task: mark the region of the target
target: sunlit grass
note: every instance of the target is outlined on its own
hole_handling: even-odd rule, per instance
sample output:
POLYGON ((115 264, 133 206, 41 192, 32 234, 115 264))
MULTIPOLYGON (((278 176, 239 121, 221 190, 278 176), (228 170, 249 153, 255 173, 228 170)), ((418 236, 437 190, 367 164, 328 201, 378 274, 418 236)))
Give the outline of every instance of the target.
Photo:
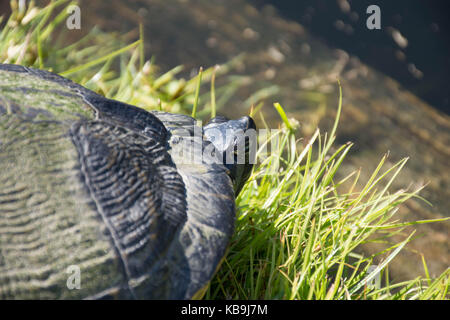
MULTIPOLYGON (((444 299, 448 295, 449 269, 436 279, 418 278, 399 284, 391 284, 387 273, 388 265, 410 240, 413 233, 397 244, 371 256, 364 256, 355 252, 358 247, 379 237, 389 237, 407 225, 413 225, 422 222, 400 223, 393 222, 398 205, 417 195, 418 190, 410 192, 399 190, 389 191, 391 185, 407 161, 405 158, 390 168, 385 165, 386 156, 382 157, 378 166, 360 191, 355 188, 359 179, 359 172, 355 172, 340 180, 336 180, 335 176, 352 145, 348 144, 337 147, 337 151, 331 152, 335 142, 335 135, 321 135, 319 130, 298 149, 292 126, 286 125, 282 130, 275 133, 269 140, 278 139, 279 143, 269 153, 259 152, 259 163, 237 201, 239 209, 235 234, 224 264, 214 279, 207 293, 206 298, 238 299, 444 299), (374 259, 379 253, 385 257, 376 264, 374 259)), ((283 121, 290 121, 283 116, 283 121)))
MULTIPOLYGON (((390 283, 388 271, 389 264, 411 239, 413 232, 402 241, 368 257, 356 252, 361 245, 380 238, 387 239, 407 226, 431 221, 400 223, 394 219, 398 206, 417 194, 420 190, 392 190, 392 183, 407 162, 405 158, 389 168, 385 163, 386 156, 381 155, 379 164, 362 188, 357 189, 360 173, 356 171, 341 179, 337 179, 341 164, 345 161, 352 144, 335 145, 342 100, 342 93, 336 98, 338 111, 336 121, 330 133, 321 133, 319 128, 310 138, 298 141, 296 137, 298 126, 293 119, 289 119, 281 105, 275 102, 282 126, 259 144, 258 161, 253 173, 237 200, 236 230, 225 259, 205 295, 207 299, 442 299, 448 298, 449 269, 436 278, 431 279, 424 260, 424 276, 400 283, 390 283), (375 257, 384 257, 375 263, 375 257)), ((143 33, 140 25, 140 38, 131 44, 125 44, 118 36, 95 29, 76 43, 64 46, 55 36, 55 32, 67 16, 65 9, 69 1, 54 1, 44 8, 38 8, 31 4, 21 11, 13 0, 13 13, 0 33, 0 61, 42 68, 59 73, 105 96, 148 109, 155 109, 201 117, 214 116, 241 84, 240 78, 230 77, 226 85, 215 87, 216 76, 226 76, 233 63, 203 70, 190 80, 178 77, 184 67, 178 66, 163 74, 158 74, 154 59, 145 59, 143 48, 143 33), (209 92, 201 93, 200 87, 212 84, 209 92)), ((278 88, 273 86, 252 95, 246 103, 256 105, 251 111, 253 116, 265 119, 259 101, 269 98, 278 88)))

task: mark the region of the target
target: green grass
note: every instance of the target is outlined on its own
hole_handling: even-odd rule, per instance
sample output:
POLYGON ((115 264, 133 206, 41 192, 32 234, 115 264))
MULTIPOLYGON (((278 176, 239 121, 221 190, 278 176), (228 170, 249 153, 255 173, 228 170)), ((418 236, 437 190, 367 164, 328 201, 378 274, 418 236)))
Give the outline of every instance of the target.
MULTIPOLYGON (((407 225, 393 221, 397 206, 415 195, 419 190, 408 192, 401 190, 391 193, 387 191, 408 159, 404 159, 391 167, 384 169, 385 156, 360 192, 355 189, 359 175, 357 171, 339 181, 335 176, 352 145, 348 144, 338 147, 337 151, 331 152, 335 138, 334 129, 330 135, 321 135, 319 129, 298 151, 292 126, 287 126, 275 135, 280 139, 279 147, 268 154, 259 153, 260 162, 237 201, 239 209, 236 232, 224 264, 213 281, 206 298, 261 299, 410 299, 418 298, 441 299, 447 296, 449 271, 434 280, 418 278, 401 284, 391 284, 388 279, 381 284, 372 284, 372 280, 383 277, 390 262, 409 241, 412 234, 403 241, 372 256, 363 256, 355 253, 355 249, 362 244, 381 238, 388 238, 407 225), (381 253, 385 257, 376 265, 373 258, 381 253)), ((337 129, 338 117, 333 128, 337 129)), ((339 103, 338 115, 341 107, 339 103)))
MULTIPOLYGON (((425 260, 423 275, 401 283, 391 283, 389 277, 389 264, 411 239, 413 232, 402 241, 370 256, 358 254, 360 245, 367 243, 385 241, 409 226, 430 221, 398 222, 395 216, 398 206, 412 197, 417 197, 418 191, 392 190, 391 185, 407 161, 405 158, 390 168, 385 165, 386 156, 380 156, 380 163, 362 188, 357 188, 360 176, 358 170, 341 179, 337 179, 340 166, 345 161, 352 144, 336 145, 335 141, 342 101, 341 93, 336 107, 338 111, 335 125, 330 133, 322 133, 318 130, 310 138, 297 141, 297 123, 288 117, 280 104, 273 104, 280 115, 281 129, 261 141, 257 156, 258 162, 250 178, 237 200, 236 230, 231 242, 228 253, 205 295, 209 299, 448 299, 450 269, 435 278, 430 278, 425 260)), ((146 60, 143 51, 142 27, 138 26, 141 37, 135 42, 127 45, 119 36, 94 29, 82 39, 66 47, 54 33, 66 18, 65 8, 70 2, 59 0, 43 8, 30 6, 22 13, 16 7, 0 34, 0 61, 47 69, 61 74, 103 95, 148 109, 157 109, 205 117, 216 114, 241 84, 240 79, 228 75, 234 63, 204 70, 197 76, 188 80, 176 77, 182 70, 181 65, 163 74, 158 74, 154 59, 146 60), (215 88, 215 76, 227 79, 224 85, 215 88)), ((270 99, 270 92, 278 88, 273 87, 256 93, 247 100, 256 106, 252 111, 254 116, 264 119, 258 103, 261 99, 270 99)), ((61 27, 60 37, 64 37, 65 28, 61 27)))

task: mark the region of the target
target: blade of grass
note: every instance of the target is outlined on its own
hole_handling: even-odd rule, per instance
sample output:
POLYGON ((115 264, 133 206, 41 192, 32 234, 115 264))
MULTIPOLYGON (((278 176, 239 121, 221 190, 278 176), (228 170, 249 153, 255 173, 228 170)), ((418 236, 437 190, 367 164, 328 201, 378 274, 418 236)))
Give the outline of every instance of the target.
POLYGON ((279 103, 274 103, 274 106, 277 111, 279 114, 283 122, 286 126, 290 132, 292 132, 294 131, 293 128, 290 123, 288 119, 284 110, 279 103))
POLYGON ((195 118, 197 110, 197 108, 199 100, 199 93, 201 84, 203 69, 204 68, 200 67, 197 79, 197 84, 195 93, 195 97, 191 116, 195 118))
POLYGON ((62 76, 65 76, 78 72, 82 71, 99 64, 104 62, 125 52, 126 52, 137 46, 141 43, 141 40, 137 40, 137 41, 127 46, 113 52, 107 55, 89 62, 83 65, 75 67, 59 74, 62 76))
POLYGON ((219 67, 220 66, 216 65, 213 70, 212 76, 211 79, 211 91, 210 89, 211 95, 211 118, 217 117, 216 116, 216 105, 215 86, 215 82, 216 72, 219 67))

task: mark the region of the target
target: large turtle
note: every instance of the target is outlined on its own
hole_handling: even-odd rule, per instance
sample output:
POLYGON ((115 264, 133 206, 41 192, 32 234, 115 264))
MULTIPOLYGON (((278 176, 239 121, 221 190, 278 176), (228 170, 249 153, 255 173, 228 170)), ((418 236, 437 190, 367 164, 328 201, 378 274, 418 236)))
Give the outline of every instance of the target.
POLYGON ((201 129, 191 117, 160 112, 148 112, 139 108, 106 98, 53 73, 15 65, 0 64, 0 299, 128 298, 187 299, 200 296, 223 258, 234 228, 235 210, 235 197, 247 179, 251 169, 248 156, 248 137, 236 134, 230 140, 229 133, 245 132, 256 127, 250 116, 231 121, 218 116, 201 129), (246 155, 244 163, 237 161, 236 145, 246 142, 246 155), (224 163, 226 150, 233 150, 232 163, 224 163), (222 134, 227 130, 225 139, 217 139, 217 133, 222 134))

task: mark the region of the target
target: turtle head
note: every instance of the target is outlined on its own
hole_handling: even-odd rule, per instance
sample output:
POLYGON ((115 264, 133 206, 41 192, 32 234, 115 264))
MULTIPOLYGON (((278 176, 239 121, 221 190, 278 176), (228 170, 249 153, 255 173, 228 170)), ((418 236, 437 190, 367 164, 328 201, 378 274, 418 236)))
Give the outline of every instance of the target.
POLYGON ((213 144, 220 160, 226 166, 233 183, 236 197, 249 177, 255 160, 256 148, 256 126, 252 118, 248 116, 235 120, 230 120, 222 116, 217 116, 209 121, 203 129, 204 137, 213 144))

